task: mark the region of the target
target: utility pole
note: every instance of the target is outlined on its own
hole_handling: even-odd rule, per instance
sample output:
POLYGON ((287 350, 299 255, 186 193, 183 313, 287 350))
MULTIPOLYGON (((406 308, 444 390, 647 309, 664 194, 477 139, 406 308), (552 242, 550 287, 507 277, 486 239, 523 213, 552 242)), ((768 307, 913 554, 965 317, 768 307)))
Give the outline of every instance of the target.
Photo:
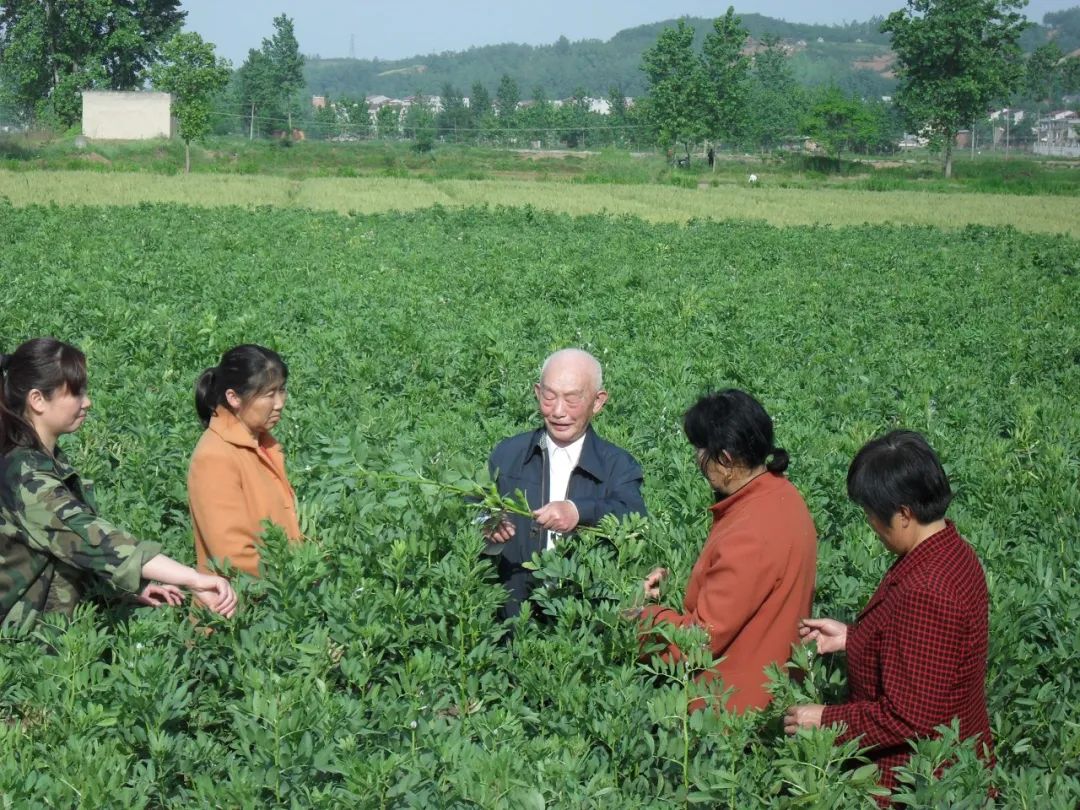
POLYGON ((1006 109, 1006 148, 1005 159, 1009 160, 1010 142, 1010 126, 1012 113, 1011 109, 1006 109))
POLYGON ((355 42, 355 34, 350 34, 349 58, 354 60, 356 59, 355 42))

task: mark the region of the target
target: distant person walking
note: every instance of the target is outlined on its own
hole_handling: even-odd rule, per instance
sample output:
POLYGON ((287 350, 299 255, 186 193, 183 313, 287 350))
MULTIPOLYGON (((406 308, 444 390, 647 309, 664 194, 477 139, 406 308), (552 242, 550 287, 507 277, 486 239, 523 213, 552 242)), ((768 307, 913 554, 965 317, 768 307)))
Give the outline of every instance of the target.
POLYGON ((70 615, 95 578, 149 606, 179 605, 183 597, 180 588, 187 588, 201 604, 229 617, 236 609, 236 596, 227 580, 217 576, 201 573, 160 553, 161 544, 137 539, 98 516, 91 482, 80 478, 57 443, 60 436, 79 430, 89 409, 85 355, 75 347, 52 338, 37 338, 21 344, 12 355, 0 355, 0 598, 0 622, 7 631, 28 632, 45 613, 70 615))

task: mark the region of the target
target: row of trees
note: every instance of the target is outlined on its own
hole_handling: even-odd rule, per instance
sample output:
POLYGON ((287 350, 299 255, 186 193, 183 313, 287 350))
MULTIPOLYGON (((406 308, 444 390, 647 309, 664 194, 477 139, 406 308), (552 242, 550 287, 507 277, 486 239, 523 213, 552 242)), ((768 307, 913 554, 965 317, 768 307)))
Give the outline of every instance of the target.
POLYGON ((847 151, 881 151, 899 139, 899 120, 881 100, 864 100, 831 85, 811 90, 796 83, 784 45, 775 37, 764 38, 763 47, 750 57, 746 51, 748 33, 730 7, 725 16, 715 20, 699 54, 694 47, 694 30, 681 20, 675 28, 666 28, 643 56, 643 69, 649 79, 649 93, 640 103, 640 114, 660 144, 670 149, 681 148, 689 159, 691 148, 703 143, 768 150, 801 137, 813 137, 831 154, 847 151))
POLYGON ((313 112, 306 131, 324 137, 367 138, 416 138, 420 149, 429 148, 436 138, 443 142, 499 144, 538 142, 544 146, 590 147, 650 143, 649 138, 636 136, 645 128, 634 116, 619 88, 612 88, 606 100, 610 113, 602 114, 591 109, 593 101, 581 87, 568 99, 552 101, 542 87, 534 88, 529 100, 523 102, 517 81, 505 74, 493 95, 483 83, 475 82, 467 96, 450 84, 445 84, 437 100, 418 93, 412 97, 406 112, 391 103, 381 106, 371 122, 364 100, 330 99, 324 108, 313 112))
POLYGON ((770 148, 793 136, 811 137, 834 157, 842 151, 882 151, 894 146, 905 126, 912 132, 926 133, 942 154, 944 175, 951 176, 953 147, 958 131, 983 118, 993 105, 1004 106, 1018 94, 1048 105, 1065 93, 1080 91, 1080 59, 1066 59, 1056 42, 1041 45, 1026 61, 1018 44, 1027 24, 1019 11, 1023 0, 908 0, 907 5, 881 21, 881 32, 889 34, 898 62, 895 104, 844 93, 833 85, 809 91, 795 84, 784 50, 776 39, 765 38, 763 49, 749 57, 746 52, 748 33, 730 7, 724 17, 716 19, 699 52, 694 49, 694 30, 683 21, 662 31, 655 44, 644 53, 643 69, 649 80, 648 96, 642 101, 642 118, 650 124, 659 142, 670 149, 682 146, 688 158, 692 146, 708 142, 770 148))

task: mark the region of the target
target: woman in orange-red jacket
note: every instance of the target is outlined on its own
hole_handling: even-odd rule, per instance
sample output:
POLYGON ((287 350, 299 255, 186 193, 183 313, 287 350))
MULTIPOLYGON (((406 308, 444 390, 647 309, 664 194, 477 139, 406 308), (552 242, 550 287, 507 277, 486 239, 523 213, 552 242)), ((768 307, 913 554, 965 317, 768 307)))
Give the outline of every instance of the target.
MULTIPOLYGON (((787 451, 774 447, 772 421, 759 402, 742 391, 731 389, 702 397, 684 416, 684 431, 697 452, 698 466, 720 499, 712 508, 713 522, 709 535, 690 577, 681 611, 652 604, 641 612, 645 629, 660 623, 703 627, 709 635, 710 652, 717 661, 704 677, 722 679, 723 686, 732 690, 725 705, 734 712, 763 708, 771 701, 765 669, 772 664, 781 666, 790 659, 792 644, 799 639, 799 622, 810 615, 816 572, 816 530, 802 496, 783 474, 789 463, 787 451)), ((661 583, 669 571, 658 567, 644 581, 646 597, 658 599, 661 583)), ((665 656, 679 655, 678 649, 669 646, 665 656)))
POLYGON ((209 571, 212 561, 228 563, 240 570, 258 576, 260 534, 265 520, 282 528, 293 542, 301 539, 294 493, 286 475, 283 451, 270 432, 279 420, 286 400, 287 367, 277 352, 255 345, 240 345, 224 353, 218 366, 203 371, 196 385, 196 410, 206 429, 196 447, 191 460, 188 477, 188 497, 193 524, 198 570, 209 571))

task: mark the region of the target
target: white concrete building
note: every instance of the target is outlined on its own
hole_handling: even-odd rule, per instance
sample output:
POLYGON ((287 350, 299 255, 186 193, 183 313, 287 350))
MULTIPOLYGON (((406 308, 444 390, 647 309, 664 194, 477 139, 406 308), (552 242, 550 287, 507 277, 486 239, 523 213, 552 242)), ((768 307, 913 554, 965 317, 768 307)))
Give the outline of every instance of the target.
POLYGON ((101 140, 134 140, 172 137, 176 132, 175 121, 171 116, 171 97, 169 93, 134 91, 83 91, 82 132, 86 138, 101 140))

